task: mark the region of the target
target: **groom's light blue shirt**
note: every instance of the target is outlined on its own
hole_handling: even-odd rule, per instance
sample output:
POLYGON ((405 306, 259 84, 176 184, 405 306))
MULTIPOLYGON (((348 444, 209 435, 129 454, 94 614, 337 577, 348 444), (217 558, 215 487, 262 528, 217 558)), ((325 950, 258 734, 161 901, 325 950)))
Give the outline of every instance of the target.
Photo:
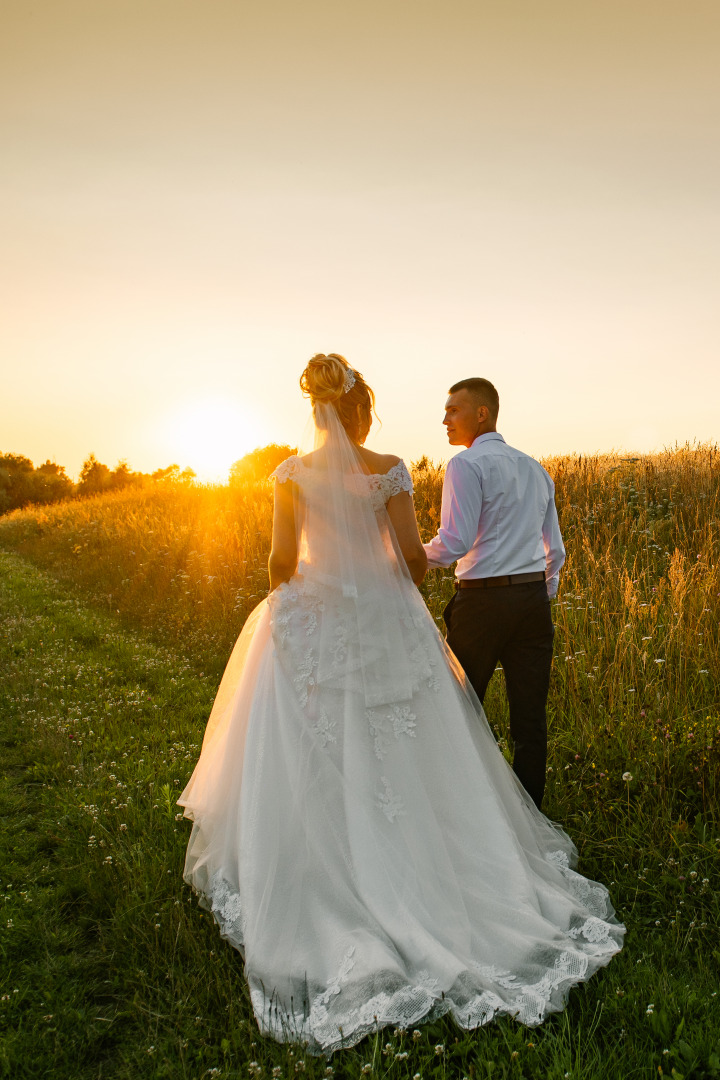
POLYGON ((443 487, 440 529, 431 542, 424 545, 430 567, 448 566, 457 560, 456 576, 461 580, 545 571, 549 596, 554 596, 557 591, 559 571, 566 559, 554 499, 554 484, 546 470, 531 457, 509 446, 498 432, 489 432, 478 437, 470 447, 457 454, 447 465, 443 487))

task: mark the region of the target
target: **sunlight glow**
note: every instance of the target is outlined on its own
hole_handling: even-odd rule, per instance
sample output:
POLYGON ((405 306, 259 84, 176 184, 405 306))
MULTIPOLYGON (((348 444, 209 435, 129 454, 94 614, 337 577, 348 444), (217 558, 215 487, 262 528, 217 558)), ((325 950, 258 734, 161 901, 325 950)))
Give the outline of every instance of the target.
POLYGON ((263 434, 259 426, 250 419, 246 410, 236 402, 219 396, 212 396, 181 404, 161 422, 160 435, 165 452, 183 467, 187 464, 196 472, 198 480, 206 482, 225 482, 231 465, 250 451, 263 444, 263 434))

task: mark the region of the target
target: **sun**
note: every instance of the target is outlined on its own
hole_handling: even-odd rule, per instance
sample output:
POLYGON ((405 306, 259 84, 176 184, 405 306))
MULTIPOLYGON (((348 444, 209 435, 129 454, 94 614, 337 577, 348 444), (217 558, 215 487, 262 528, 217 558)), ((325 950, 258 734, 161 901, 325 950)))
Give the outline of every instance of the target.
POLYGON ((199 480, 206 482, 226 482, 230 466, 245 454, 268 441, 264 440, 258 425, 253 422, 246 409, 234 400, 218 396, 206 396, 181 404, 161 422, 159 433, 164 450, 182 467, 189 465, 195 472, 199 480))

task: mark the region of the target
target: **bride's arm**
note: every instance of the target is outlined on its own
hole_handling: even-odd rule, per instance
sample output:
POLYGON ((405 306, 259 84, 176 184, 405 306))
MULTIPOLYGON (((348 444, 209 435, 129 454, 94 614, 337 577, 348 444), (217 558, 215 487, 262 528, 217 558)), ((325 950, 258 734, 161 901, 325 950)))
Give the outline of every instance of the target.
POLYGON ((387 504, 387 509, 400 549, 415 585, 421 584, 427 569, 427 557, 420 538, 411 494, 407 491, 402 491, 390 498, 387 504))
POLYGON ((276 480, 275 487, 272 546, 268 564, 271 592, 292 577, 297 567, 297 545, 292 486, 290 482, 282 483, 276 480))

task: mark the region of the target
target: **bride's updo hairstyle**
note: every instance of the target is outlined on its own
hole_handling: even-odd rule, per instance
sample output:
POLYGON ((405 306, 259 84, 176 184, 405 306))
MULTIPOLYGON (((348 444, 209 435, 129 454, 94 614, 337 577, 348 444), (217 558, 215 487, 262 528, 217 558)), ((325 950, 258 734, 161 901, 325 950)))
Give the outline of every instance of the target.
POLYGON ((316 354, 310 361, 300 377, 300 386, 304 395, 310 398, 313 407, 320 403, 333 405, 344 428, 352 438, 358 437, 359 413, 367 417, 367 427, 369 428, 372 412, 375 408, 375 396, 361 374, 350 366, 345 358, 339 354, 316 354), (346 391, 346 383, 354 379, 353 385, 346 391))

